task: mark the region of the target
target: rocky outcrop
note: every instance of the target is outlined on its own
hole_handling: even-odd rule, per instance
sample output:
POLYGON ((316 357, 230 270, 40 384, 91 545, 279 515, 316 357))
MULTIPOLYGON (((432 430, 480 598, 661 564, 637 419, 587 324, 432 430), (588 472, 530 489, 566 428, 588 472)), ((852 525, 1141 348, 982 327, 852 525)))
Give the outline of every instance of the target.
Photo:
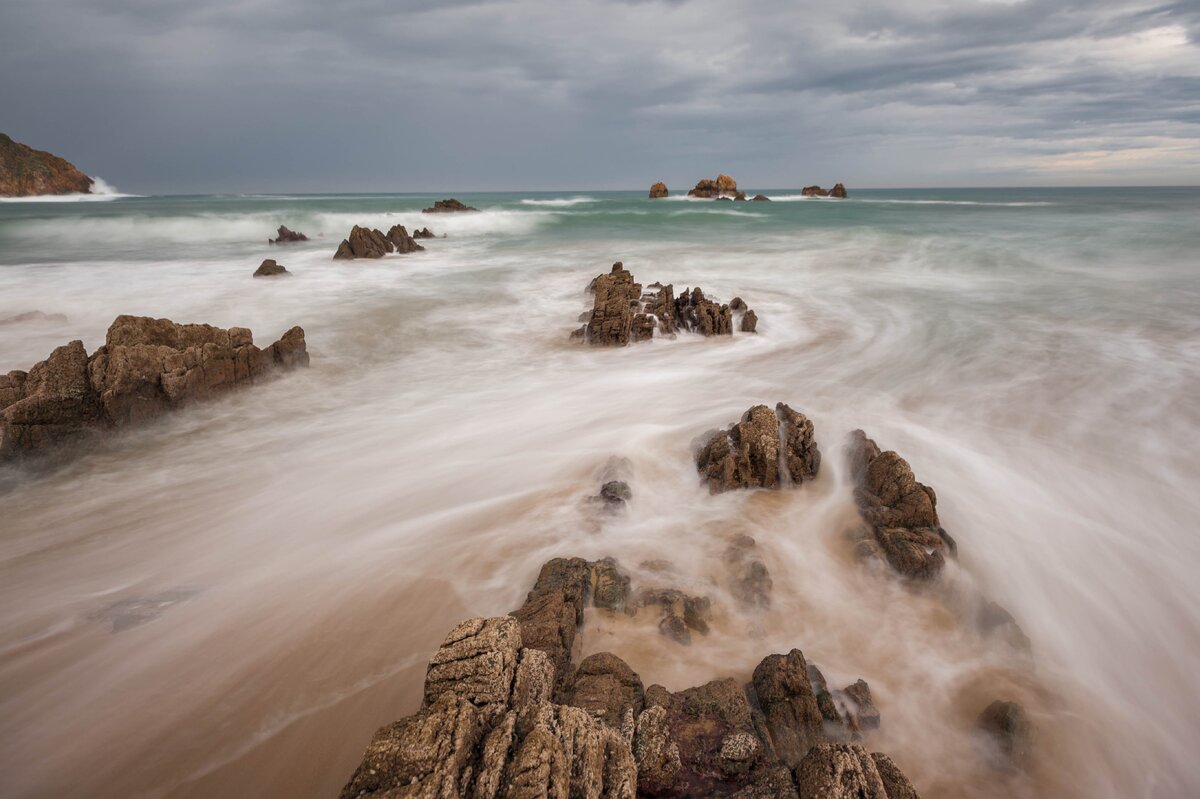
POLYGON ((623 266, 622 262, 616 262, 610 273, 597 276, 588 287, 594 293, 593 310, 586 317, 586 324, 572 333, 572 339, 602 346, 622 346, 652 338, 655 334, 672 335, 680 331, 697 333, 707 336, 732 334, 735 324, 744 332, 755 332, 758 317, 742 303, 739 308, 722 304, 707 297, 699 287, 684 291, 677 299, 672 285, 652 284, 645 290, 623 266))
POLYGON ((273 259, 265 259, 256 270, 253 274, 254 277, 269 277, 287 275, 291 274, 285 267, 279 264, 273 259))
POLYGON ((991 750, 988 754, 994 765, 1005 770, 1022 770, 1028 767, 1032 752, 1031 739, 1032 726, 1024 709, 1018 702, 997 700, 988 706, 979 716, 976 723, 977 728, 986 738, 991 750))
POLYGON ((773 489, 792 484, 798 485, 815 477, 820 467, 820 453, 814 437, 814 429, 811 420, 780 402, 774 411, 763 405, 753 407, 743 415, 741 421, 724 431, 716 431, 709 435, 696 454, 697 467, 713 494, 738 488, 760 487, 773 489))
POLYGON ((843 183, 838 183, 829 191, 829 196, 835 198, 847 198, 847 193, 843 183))
POLYGON ((435 238, 435 234, 427 227, 413 231, 412 236, 415 239, 430 239, 435 238))
POLYGON ((855 485, 855 499, 861 515, 872 531, 874 542, 873 547, 897 572, 916 580, 932 580, 941 573, 947 556, 956 554, 956 544, 940 525, 936 509, 936 496, 932 488, 917 482, 909 464, 894 451, 881 452, 878 446, 860 430, 852 432, 849 448, 850 473, 855 485))
POLYGON ((0 196, 29 196, 89 193, 94 181, 66 160, 45 151, 36 150, 24 144, 15 141, 5 134, 0 133, 0 196))
POLYGON ((711 602, 709 598, 689 595, 679 589, 669 588, 654 588, 639 592, 637 602, 639 608, 656 607, 661 614, 658 626, 660 634, 677 643, 686 646, 692 644, 692 631, 706 636, 709 631, 709 621, 711 617, 711 602))
POLYGON ((136 424, 191 403, 216 397, 242 384, 257 382, 273 372, 309 365, 303 329, 295 326, 265 350, 254 346, 250 329, 240 328, 223 329, 207 325, 183 324, 148 317, 118 316, 110 327, 104 344, 89 357, 79 340, 57 348, 48 359, 33 366, 28 372, 14 371, 0 377, 0 461, 44 451, 53 445, 85 437, 96 432, 136 424))
POLYGON ((363 258, 381 258, 386 254, 393 252, 395 246, 381 231, 355 225, 348 238, 342 241, 333 257, 336 260, 363 258))
POLYGON ((832 190, 826 190, 817 185, 804 187, 801 192, 802 196, 844 198, 848 195, 843 184, 837 183, 832 190))
POLYGON ((281 225, 277 230, 277 237, 274 239, 268 239, 269 244, 278 244, 300 242, 307 241, 308 237, 304 234, 296 231, 291 230, 285 226, 281 225))
POLYGON ((432 207, 423 209, 423 213, 441 213, 464 212, 474 212, 479 210, 473 207, 468 206, 454 198, 450 198, 436 201, 432 207))
POLYGON ((867 755, 861 746, 829 744, 802 652, 767 656, 746 685, 728 677, 674 693, 657 684, 644 689, 642 678, 620 657, 608 651, 591 655, 573 668, 570 651, 590 590, 601 596, 599 570, 615 570, 615 561, 560 558, 545 563, 523 608, 508 617, 470 619, 452 630, 429 663, 421 707, 412 715, 377 731, 341 797, 478 797, 482 799, 592 799, 648 797, 735 797, 739 799, 784 799, 872 796, 881 799, 909 799, 916 796, 906 778, 885 754, 867 755), (874 793, 846 793, 860 785, 874 793))
POLYGON ((689 190, 688 196, 703 198, 718 198, 727 197, 732 198, 738 194, 737 183, 732 177, 721 173, 715 180, 709 179, 701 179, 693 189, 689 190))
POLYGON ((625 481, 613 480, 605 483, 602 487, 598 496, 600 500, 610 506, 622 507, 632 498, 632 493, 629 486, 625 481))
POLYGON ((666 198, 669 194, 668 189, 665 183, 660 181, 652 185, 649 191, 648 199, 666 198))
POLYGON ((761 194, 757 194, 750 200, 755 201, 770 201, 770 198, 768 196, 761 194))
POLYGON ((393 245, 397 253, 404 254, 419 251, 424 251, 424 247, 416 242, 413 236, 410 236, 408 232, 404 226, 397 224, 390 229, 386 236, 387 240, 393 245))

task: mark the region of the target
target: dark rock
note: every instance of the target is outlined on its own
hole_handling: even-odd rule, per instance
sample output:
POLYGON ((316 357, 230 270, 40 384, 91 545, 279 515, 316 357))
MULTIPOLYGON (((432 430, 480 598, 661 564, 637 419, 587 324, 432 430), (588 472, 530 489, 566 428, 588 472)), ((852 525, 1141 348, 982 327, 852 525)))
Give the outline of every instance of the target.
POLYGON ((641 679, 622 659, 613 654, 605 652, 592 655, 584 659, 577 668, 567 704, 580 708, 619 732, 628 721, 636 718, 643 712, 645 701, 644 689, 641 679))
POLYGON ((851 730, 855 732, 878 729, 880 725, 880 714, 873 702, 868 683, 860 678, 853 684, 844 688, 841 694, 850 701, 845 705, 843 716, 847 719, 847 723, 851 730))
POLYGON ((706 179, 700 180, 693 189, 689 190, 688 196, 707 198, 720 198, 724 195, 734 195, 738 193, 736 181, 728 175, 720 174, 716 180, 706 179))
POLYGON ((745 193, 739 190, 735 195, 733 199, 736 201, 746 201, 747 199, 745 193))
POLYGON ((412 238, 417 239, 430 239, 435 238, 435 234, 427 227, 413 231, 412 238))
POLYGON ((90 193, 94 181, 68 161, 45 151, 35 150, 0 132, 0 196, 30 196, 78 193, 90 193))
POLYGON ((423 209, 423 213, 440 213, 463 212, 474 212, 479 210, 466 205, 454 198, 450 198, 436 201, 432 207, 423 209))
POLYGON ((383 233, 376 229, 370 229, 355 225, 348 238, 342 241, 333 259, 376 258, 381 258, 386 254, 393 252, 394 245, 383 233))
POLYGON ((886 790, 887 799, 920 799, 918 792, 906 776, 888 755, 876 752, 871 754, 886 790))
POLYGON ((614 558, 605 558, 592 563, 590 577, 592 605, 597 608, 623 614, 629 610, 630 590, 630 578, 619 569, 614 558))
POLYGON ((678 324, 684 329, 694 331, 706 336, 719 335, 727 335, 732 333, 732 311, 728 305, 721 305, 707 298, 698 286, 690 291, 685 290, 675 302, 678 324))
POLYGON ((625 270, 621 262, 616 262, 609 274, 598 276, 592 283, 595 294, 593 310, 586 328, 586 339, 591 344, 609 346, 623 346, 635 340, 633 329, 635 309, 641 296, 641 286, 635 282, 632 274, 625 270))
POLYGON ((716 432, 703 444, 696 456, 697 466, 713 493, 739 488, 777 488, 788 482, 798 485, 815 477, 820 467, 820 453, 814 438, 814 430, 811 420, 780 402, 774 412, 762 405, 749 409, 738 423, 725 432, 716 432), (781 474, 781 449, 784 455, 781 474))
POLYGON ((303 330, 297 326, 265 351, 253 345, 251 332, 245 328, 222 329, 206 325, 182 325, 163 319, 119 315, 109 328, 105 344, 89 357, 78 340, 55 350, 50 357, 27 372, 12 372, 0 379, 0 460, 41 451, 53 444, 156 417, 163 412, 225 393, 238 385, 262 379, 273 371, 309 364, 303 330))
POLYGON ((770 201, 770 198, 768 196, 761 194, 757 194, 752 198, 752 201, 770 201))
POLYGON ((726 562, 733 578, 732 588, 731 592, 738 601, 748 607, 769 607, 773 582, 764 563, 752 555, 758 546, 752 537, 740 534, 731 543, 726 552, 726 562))
POLYGON ((394 247, 397 253, 404 254, 424 250, 423 246, 416 243, 414 237, 410 236, 404 226, 396 224, 392 227, 386 236, 388 240, 394 247))
POLYGON ((1015 702, 997 700, 988 706, 977 719, 977 728, 987 736, 994 748, 992 761, 997 767, 1008 770, 1022 770, 1028 767, 1032 753, 1031 740, 1032 726, 1023 707, 1015 702))
POLYGON ((523 606, 509 614, 520 621, 522 638, 526 647, 544 651, 554 664, 560 683, 568 676, 570 660, 578 626, 583 620, 583 611, 591 590, 592 564, 581 558, 556 558, 543 565, 533 588, 529 593, 523 606))
POLYGON ((656 588, 640 591, 638 598, 638 607, 658 606, 662 614, 659 626, 659 633, 681 645, 690 645, 692 631, 705 635, 709 632, 708 620, 711 616, 711 602, 708 597, 696 597, 674 588, 656 588))
POLYGON ((628 484, 623 481, 614 480, 605 483, 602 487, 599 496, 605 502, 611 505, 623 506, 626 502, 632 498, 632 493, 628 484))
POLYGON ((756 333, 757 321, 757 316, 753 310, 749 310, 743 315, 740 328, 741 332, 752 333, 756 333))
POLYGON ((286 268, 279 264, 273 259, 265 259, 253 274, 254 277, 268 277, 286 275, 291 275, 286 268))
POLYGON ((309 240, 305 234, 291 230, 285 226, 281 225, 277 230, 277 237, 274 239, 268 239, 269 244, 276 244, 300 242, 309 240))
POLYGON ((730 799, 799 799, 792 777, 791 769, 783 767, 778 767, 767 771, 756 781, 742 788, 735 793, 730 795, 730 799))
POLYGON ((795 649, 785 655, 778 654, 767 656, 754 670, 752 684, 764 716, 774 752, 781 762, 794 769, 811 747, 824 739, 823 719, 809 676, 808 668, 801 650, 795 649))
POLYGON ((978 612, 976 621, 979 628, 985 635, 1000 637, 1014 648, 1027 653, 1032 651, 1032 646, 1030 640, 1020 627, 1013 616, 1003 607, 992 601, 984 601, 978 612))
POLYGON ((747 310, 747 304, 739 297, 735 297, 729 302, 729 307, 732 311, 739 312, 743 312, 747 310))
POLYGON ((669 193, 666 184, 660 181, 652 185, 649 192, 649 199, 666 198, 669 193))
POLYGON ((885 785, 873 758, 859 744, 842 744, 822 743, 814 746, 803 759, 795 770, 795 778, 800 796, 806 799, 889 799, 885 785))
POLYGON ((658 796, 668 793, 678 780, 682 765, 678 744, 673 740, 667 720, 667 710, 662 704, 646 708, 637 718, 632 748, 638 769, 638 796, 658 796))
POLYGON ((836 198, 846 198, 847 194, 845 187, 842 183, 838 183, 829 191, 829 196, 836 198))
POLYGON ((823 189, 819 186, 815 185, 804 187, 801 192, 802 196, 810 196, 825 197, 829 196, 829 192, 823 189))

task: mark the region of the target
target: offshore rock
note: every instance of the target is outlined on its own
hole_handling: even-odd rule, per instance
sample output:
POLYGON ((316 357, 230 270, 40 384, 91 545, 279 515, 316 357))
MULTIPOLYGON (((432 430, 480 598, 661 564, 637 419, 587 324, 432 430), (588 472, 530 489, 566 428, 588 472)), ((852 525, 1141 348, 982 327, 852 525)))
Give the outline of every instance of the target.
POLYGON ((659 633, 681 645, 691 645, 693 631, 706 636, 710 629, 708 622, 711 616, 711 600, 707 597, 692 596, 674 588, 655 588, 641 591, 638 597, 638 607, 658 606, 662 614, 659 624, 659 633))
POLYGON ((355 225, 348 238, 342 241, 334 256, 334 260, 364 258, 381 258, 386 254, 393 252, 394 246, 391 240, 377 229, 370 229, 355 225))
POLYGON ((649 191, 648 199, 666 198, 669 194, 668 189, 665 183, 660 181, 652 185, 649 191))
POLYGON ((1023 707, 1015 702, 997 700, 987 707, 977 719, 977 728, 988 737, 994 748, 993 761, 997 767, 1007 770, 1022 770, 1028 766, 1031 756, 1031 725, 1023 707))
POLYGON ((108 331, 105 344, 89 357, 78 340, 56 349, 47 360, 34 365, 28 372, 14 371, 0 377, 0 461, 45 450, 52 445, 109 429, 140 423, 187 404, 216 397, 242 384, 256 382, 273 372, 309 365, 303 330, 296 326, 264 351, 253 344, 251 331, 245 328, 224 329, 206 325, 182 325, 166 320, 122 315, 116 318, 108 331))
POLYGON ((698 182, 695 187, 688 192, 688 196, 704 198, 720 198, 726 196, 732 197, 738 193, 736 181, 728 175, 722 174, 716 179, 703 179, 698 182))
POLYGON ((435 201, 433 207, 423 209, 423 213, 441 213, 464 212, 475 212, 480 209, 468 206, 454 198, 435 201))
POLYGON ((268 277, 286 275, 291 275, 286 268, 279 264, 273 259, 265 259, 256 270, 253 274, 254 277, 268 277))
POLYGON ((842 183, 837 183, 829 192, 829 197, 840 198, 847 198, 847 191, 842 183))
POLYGON ((386 236, 388 240, 394 247, 396 252, 402 254, 419 251, 424 251, 425 248, 421 245, 416 243, 414 237, 410 236, 404 226, 396 224, 392 227, 386 236))
POLYGON ((773 583, 766 565, 754 556, 757 546, 755 539, 747 535, 738 535, 731 542, 726 551, 726 562, 733 578, 733 583, 731 592, 740 603, 748 607, 769 607, 773 583))
POLYGON ((291 230, 285 226, 281 225, 277 230, 277 237, 274 239, 268 239, 269 244, 276 244, 300 242, 309 240, 305 234, 291 230))
POLYGON ((801 192, 802 196, 810 196, 825 197, 829 196, 829 192, 816 185, 803 187, 801 192))
POLYGON ((412 236, 415 239, 430 239, 435 238, 435 234, 427 227, 413 231, 412 236))
POLYGON ((768 196, 761 194, 757 194, 750 200, 755 201, 770 201, 770 198, 768 196))
POLYGON ((94 181, 68 161, 45 151, 36 150, 24 144, 15 141, 5 134, 0 133, 0 196, 30 196, 78 193, 90 193, 94 181))
POLYGON ((696 455, 697 467, 713 494, 733 489, 758 487, 774 489, 789 483, 798 485, 815 477, 820 467, 820 453, 814 438, 814 428, 811 420, 780 402, 773 413, 767 406, 760 405, 749 409, 739 422, 724 432, 718 431, 709 436, 696 455))

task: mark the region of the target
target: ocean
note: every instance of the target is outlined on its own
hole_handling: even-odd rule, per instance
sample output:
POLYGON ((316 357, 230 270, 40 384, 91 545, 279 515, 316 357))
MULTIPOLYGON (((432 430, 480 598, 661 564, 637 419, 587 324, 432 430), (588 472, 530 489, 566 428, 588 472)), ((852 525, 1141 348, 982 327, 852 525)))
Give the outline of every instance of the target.
POLYGON ((262 347, 296 324, 306 330, 311 368, 111 437, 69 462, 0 468, 0 792, 7 796, 336 795, 375 729, 417 709, 426 660, 457 620, 519 607, 542 562, 554 556, 616 557, 637 583, 651 578, 642 562, 669 559, 682 587, 714 598, 713 630, 685 649, 659 635, 652 618, 610 618, 588 610, 582 652, 615 651, 646 680, 677 690, 722 676, 745 680, 764 655, 798 648, 837 685, 867 679, 883 719, 868 748, 891 754, 926 797, 1176 797, 1199 795, 1200 490, 1200 188, 857 190, 845 200, 801 198, 798 189, 762 190, 773 202, 648 201, 643 192, 455 194, 479 214, 421 214, 440 195, 118 196, 99 202, 0 202, 0 372, 27 368, 73 338, 93 351, 118 313, 251 328, 262 347), (939 590, 918 589, 859 565, 845 535, 857 518, 842 448, 856 427, 903 456, 937 493, 940 516, 959 548, 939 590), (724 301, 740 296, 758 314, 758 332, 710 339, 688 333, 612 350, 568 342, 591 301, 585 287, 618 260, 642 282, 695 286, 724 301), (707 493, 691 459, 696 440, 757 404, 785 402, 811 417, 824 458, 819 479, 791 491, 707 493), (972 731, 977 712, 997 697, 1022 701, 1036 726, 1034 763, 1027 777, 999 776, 981 762, 972 731), (728 595, 724 552, 734 534, 754 536, 775 584, 770 609, 744 610, 728 595), (422 253, 336 263, 330 257, 355 223, 386 229, 396 223, 435 231, 422 253), (1032 642, 1031 660, 966 629, 955 604, 981 594, 1008 609, 1032 642), (615 469, 634 492, 625 512, 601 516, 587 499, 615 469), (275 258, 294 275, 269 281, 250 277, 262 258, 275 258), (267 245, 281 223, 312 237, 306 244, 267 245), (33 310, 49 316, 4 322, 33 310))

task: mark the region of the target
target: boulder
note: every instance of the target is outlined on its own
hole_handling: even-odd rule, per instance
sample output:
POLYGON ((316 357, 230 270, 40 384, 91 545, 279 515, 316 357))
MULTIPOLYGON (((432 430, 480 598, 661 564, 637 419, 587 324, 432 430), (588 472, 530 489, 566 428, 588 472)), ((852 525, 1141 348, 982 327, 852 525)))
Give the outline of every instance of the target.
POLYGON ((736 180, 729 176, 724 174, 720 174, 716 180, 716 186, 718 191, 723 194, 735 194, 738 192, 736 180))
POLYGON ((415 239, 430 239, 435 238, 435 234, 427 227, 413 231, 412 236, 415 239))
POLYGON ((381 258, 386 254, 393 252, 395 246, 382 232, 376 229, 370 229, 355 225, 348 238, 342 241, 333 259, 381 258))
POLYGON ((765 720, 772 747, 779 760, 790 768, 795 768, 814 745, 824 740, 824 722, 803 654, 798 648, 785 655, 775 654, 763 659, 753 673, 752 684, 765 720))
POLYGON ((741 332, 750 333, 756 333, 757 321, 758 321, 756 313, 752 310, 747 310, 743 316, 740 325, 741 332))
POLYGON ((829 196, 829 192, 816 185, 803 187, 801 192, 802 196, 808 196, 825 197, 829 196))
POLYGON ((15 141, 5 134, 0 133, 0 196, 28 196, 90 193, 94 181, 68 161, 45 151, 36 150, 24 144, 15 141))
POLYGON ((269 244, 277 244, 298 242, 307 241, 308 237, 305 234, 291 230, 285 226, 281 225, 277 230, 277 237, 274 239, 268 239, 269 244))
POLYGON ((846 198, 847 194, 845 187, 842 183, 838 183, 829 191, 829 196, 835 198, 846 198))
POLYGON ((387 240, 393 245, 397 253, 404 254, 419 251, 424 251, 425 248, 421 245, 416 243, 414 237, 410 236, 404 226, 396 224, 390 229, 386 236, 387 240))
POLYGON ((206 325, 180 325, 165 319, 119 315, 108 330, 105 344, 89 357, 78 340, 55 350, 47 360, 37 364, 27 372, 12 372, 0 378, 0 460, 40 452, 57 443, 109 429, 139 423, 173 409, 218 396, 239 385, 259 381, 272 372, 308 365, 308 356, 302 328, 292 328, 280 340, 263 351, 253 344, 251 332, 245 328, 224 329, 206 325))
POLYGON ((730 427, 728 431, 715 431, 704 441, 696 455, 697 468, 713 493, 739 488, 757 487, 775 489, 788 484, 798 485, 815 477, 820 467, 820 453, 814 438, 813 422, 783 403, 778 403, 774 412, 766 406, 760 405, 749 409, 738 423, 730 427))
POLYGON ((649 192, 649 199, 653 199, 664 198, 668 196, 668 189, 665 183, 660 181, 652 185, 649 192))
POLYGON ((1031 738, 1032 726, 1024 709, 1018 702, 997 700, 989 705, 979 716, 976 723, 977 729, 985 736, 990 745, 989 755, 994 765, 1005 770, 1022 770, 1028 767, 1032 755, 1031 738))
POLYGON ((600 491, 599 497, 602 501, 611 506, 624 506, 628 500, 632 499, 632 492, 627 482, 616 480, 605 482, 600 491))
POLYGON ((254 277, 267 277, 287 275, 291 274, 286 268, 279 264, 273 259, 265 259, 256 270, 253 274, 254 277))
POLYGON ((480 210, 476 208, 468 206, 454 198, 435 201, 434 206, 424 209, 422 213, 441 213, 464 212, 474 212, 480 210))

